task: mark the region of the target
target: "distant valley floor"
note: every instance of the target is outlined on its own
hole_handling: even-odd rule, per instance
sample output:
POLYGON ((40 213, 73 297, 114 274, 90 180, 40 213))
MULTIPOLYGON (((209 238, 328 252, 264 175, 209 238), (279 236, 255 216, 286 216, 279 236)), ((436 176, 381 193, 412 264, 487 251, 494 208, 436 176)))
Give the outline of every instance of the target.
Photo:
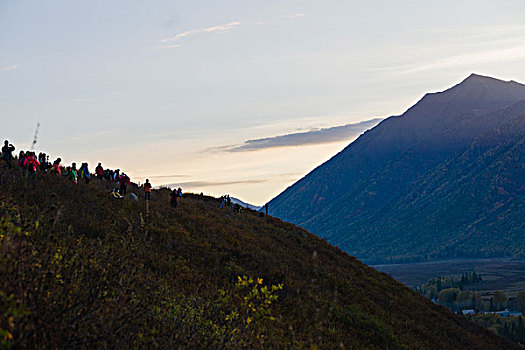
POLYGON ((525 290, 525 260, 514 260, 510 258, 495 258, 493 259, 459 259, 422 263, 393 264, 387 265, 372 265, 375 269, 388 274, 402 283, 411 287, 417 284, 423 283, 435 277, 440 276, 460 275, 473 270, 482 275, 483 281, 473 286, 477 291, 490 293, 496 290, 503 290, 514 297, 518 291, 525 290))

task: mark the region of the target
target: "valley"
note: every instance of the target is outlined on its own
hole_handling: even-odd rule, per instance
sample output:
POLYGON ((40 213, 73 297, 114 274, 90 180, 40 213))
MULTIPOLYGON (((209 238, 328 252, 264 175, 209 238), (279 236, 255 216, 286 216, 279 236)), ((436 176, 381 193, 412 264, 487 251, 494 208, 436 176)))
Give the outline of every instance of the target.
POLYGON ((379 271, 384 272, 404 284, 410 287, 427 281, 438 276, 457 276, 469 272, 475 271, 482 276, 483 280, 476 284, 474 288, 483 295, 488 293, 492 293, 497 290, 502 290, 511 296, 515 296, 517 292, 525 290, 525 261, 508 258, 494 258, 492 259, 457 259, 420 263, 375 265, 371 266, 379 271))

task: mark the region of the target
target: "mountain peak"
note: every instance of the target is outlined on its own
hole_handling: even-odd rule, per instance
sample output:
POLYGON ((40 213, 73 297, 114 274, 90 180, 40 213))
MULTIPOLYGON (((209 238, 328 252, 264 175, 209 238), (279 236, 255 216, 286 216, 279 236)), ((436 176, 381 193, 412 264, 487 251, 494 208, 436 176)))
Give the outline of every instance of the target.
POLYGON ((516 82, 512 80, 506 81, 488 76, 480 75, 481 74, 472 73, 465 79, 461 83, 455 86, 471 85, 469 83, 481 84, 486 86, 490 88, 496 88, 505 86, 518 87, 525 88, 525 85, 516 82))
MULTIPOLYGON (((458 84, 440 93, 430 95, 440 95, 445 98, 451 98, 458 103, 474 104, 478 110, 486 109, 490 112, 490 106, 495 107, 492 109, 500 109, 512 104, 508 102, 516 102, 525 99, 525 85, 512 81, 506 81, 483 75, 473 73, 458 84), (498 102, 502 102, 501 106, 498 102)), ((442 103, 445 101, 438 101, 442 103)))
POLYGON ((475 73, 471 73, 464 81, 469 80, 476 80, 480 81, 485 80, 491 80, 504 81, 488 76, 486 76, 475 73))

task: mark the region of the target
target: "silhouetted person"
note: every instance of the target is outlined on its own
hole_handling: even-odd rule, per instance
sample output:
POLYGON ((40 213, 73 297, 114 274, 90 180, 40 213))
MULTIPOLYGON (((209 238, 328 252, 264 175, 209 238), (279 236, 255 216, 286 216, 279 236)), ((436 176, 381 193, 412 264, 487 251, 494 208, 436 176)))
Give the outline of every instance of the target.
POLYGON ((268 211, 269 205, 267 202, 264 206, 265 210, 265 214, 268 215, 268 211))
POLYGON ((152 186, 148 179, 146 179, 146 181, 144 185, 145 199, 147 201, 151 200, 150 199, 152 186))
POLYGON ((40 164, 40 162, 35 158, 35 154, 33 152, 29 152, 24 162, 24 167, 31 178, 34 178, 36 175, 37 169, 40 164))
POLYGON ((174 190, 170 192, 170 203, 171 207, 175 208, 177 207, 178 197, 178 193, 176 189, 172 189, 174 190))
POLYGON ((24 163, 27 156, 25 152, 22 149, 19 154, 19 166, 22 168, 24 168, 24 163))
POLYGON ((7 166, 10 168, 11 168, 11 161, 13 160, 13 156, 12 153, 15 149, 15 147, 11 144, 9 144, 8 140, 5 140, 4 145, 1 150, 2 152, 2 158, 7 166))
POLYGON ((87 185, 90 181, 91 175, 88 168, 88 163, 82 163, 81 167, 78 172, 78 174, 82 180, 83 178, 84 180, 87 185))
POLYGON ((61 175, 61 170, 60 166, 61 158, 57 158, 53 163, 52 170, 53 168, 53 173, 56 175, 61 175))
POLYGON ((100 163, 99 162, 95 170, 96 176, 99 180, 102 180, 104 174, 104 170, 100 163))
POLYGON ((129 177, 124 173, 121 174, 119 179, 120 183, 120 194, 124 196, 125 195, 127 194, 127 187, 130 182, 131 182, 129 177))
POLYGON ((68 167, 66 172, 64 175, 69 177, 72 182, 76 184, 78 183, 78 175, 76 167, 76 163, 73 162, 71 167, 68 167))

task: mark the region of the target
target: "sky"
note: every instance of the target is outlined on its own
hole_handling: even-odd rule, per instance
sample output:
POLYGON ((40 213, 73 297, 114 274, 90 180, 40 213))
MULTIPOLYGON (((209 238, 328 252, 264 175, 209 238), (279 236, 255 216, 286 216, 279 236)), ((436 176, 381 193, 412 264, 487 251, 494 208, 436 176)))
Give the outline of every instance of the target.
POLYGON ((100 161, 105 167, 122 169, 137 183, 147 178, 155 185, 172 184, 187 191, 218 196, 227 193, 249 203, 262 205, 345 147, 380 118, 401 114, 428 92, 442 91, 474 73, 525 83, 525 0, 475 1, 463 0, 431 2, 406 0, 394 1, 315 1, 305 0, 229 1, 124 0, 58 1, 0 0, 0 138, 9 139, 19 149, 30 149, 36 127, 40 123, 35 149, 63 159, 64 163, 88 161, 92 168, 100 161))

